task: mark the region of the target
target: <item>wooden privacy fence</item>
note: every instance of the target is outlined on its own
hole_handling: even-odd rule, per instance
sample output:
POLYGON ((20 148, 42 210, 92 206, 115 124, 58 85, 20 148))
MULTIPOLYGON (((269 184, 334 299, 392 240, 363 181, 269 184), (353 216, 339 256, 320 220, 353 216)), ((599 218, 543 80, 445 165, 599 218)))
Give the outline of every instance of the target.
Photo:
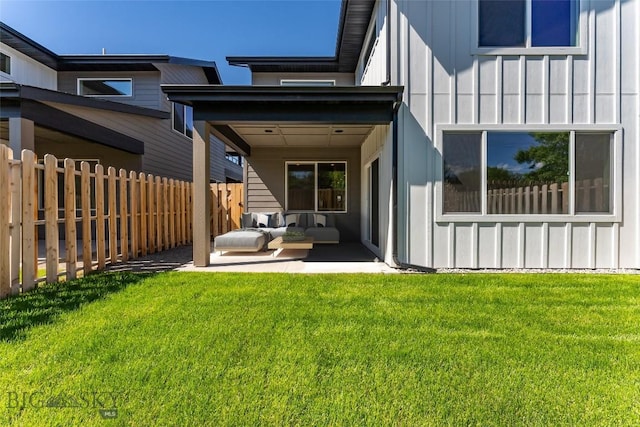
MULTIPOLYGON (((22 151, 20 160, 13 160, 13 152, 7 147, 0 144, 0 281, 0 298, 33 289, 39 282, 56 282, 62 277, 68 280, 103 268, 108 264, 132 259, 192 242, 193 183, 108 167, 96 164, 92 169, 88 162, 77 162, 72 159, 59 160, 52 155, 45 155, 43 163, 39 163, 35 154, 27 149, 22 151)), ((212 236, 238 227, 242 206, 242 184, 212 184, 212 236)))
MULTIPOLYGON (((569 214, 569 182, 562 183, 545 183, 526 186, 508 186, 503 183, 499 188, 491 188, 486 192, 487 214, 569 214)), ((601 178, 576 180, 576 211, 585 212, 607 212, 609 208, 609 185, 601 178)), ((481 191, 459 191, 455 185, 445 184, 445 212, 481 212, 481 191)), ((489 185, 496 187, 496 182, 489 185)))

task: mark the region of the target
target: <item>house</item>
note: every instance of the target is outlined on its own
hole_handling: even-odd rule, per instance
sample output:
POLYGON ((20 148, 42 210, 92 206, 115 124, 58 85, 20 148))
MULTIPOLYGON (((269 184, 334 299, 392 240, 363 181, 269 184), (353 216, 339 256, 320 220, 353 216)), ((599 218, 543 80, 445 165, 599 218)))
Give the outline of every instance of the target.
MULTIPOLYGON (((160 89, 160 84, 222 84, 216 63, 162 55, 58 55, 5 24, 0 22, 0 136, 2 143, 12 146, 15 157, 25 148, 36 152, 40 158, 46 154, 52 154, 62 160, 66 157, 172 178, 190 180, 192 175, 192 112, 190 107, 170 103, 160 89)), ((216 138, 211 139, 211 180, 221 182, 238 182, 242 180, 241 159, 216 138)))
POLYGON ((389 264, 422 268, 640 268, 640 50, 640 0, 475 1, 343 0, 334 57, 229 57, 229 64, 247 66, 252 72, 253 86, 163 85, 169 99, 194 108, 194 150, 204 153, 194 164, 195 193, 203 195, 194 208, 195 239, 194 264, 209 264, 207 193, 209 134, 213 133, 246 157, 246 209, 252 211, 269 209, 333 213, 342 237, 361 241, 389 264), (325 206, 321 195, 327 189, 347 198, 325 206), (302 189, 314 196, 301 200, 296 196, 302 189), (343 178, 336 184, 324 178, 337 175, 343 178))

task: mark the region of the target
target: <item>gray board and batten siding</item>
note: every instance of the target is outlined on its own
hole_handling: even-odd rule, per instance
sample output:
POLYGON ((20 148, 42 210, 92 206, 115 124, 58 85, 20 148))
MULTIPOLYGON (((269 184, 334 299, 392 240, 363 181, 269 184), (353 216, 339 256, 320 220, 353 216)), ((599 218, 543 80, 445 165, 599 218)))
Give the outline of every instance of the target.
MULTIPOLYGON (((640 68, 640 2, 636 0, 581 1, 580 47, 530 50, 518 49, 484 52, 478 51, 474 35, 477 30, 477 3, 469 1, 427 2, 397 0, 392 3, 392 30, 393 84, 405 86, 404 104, 400 111, 398 199, 399 215, 405 222, 399 229, 399 254, 401 260, 426 267, 500 268, 640 268, 640 129, 640 68), (614 210, 612 215, 573 215, 552 219, 543 215, 534 216, 442 215, 442 135, 444 131, 507 130, 528 132, 574 130, 612 132, 618 157, 613 160, 614 210)), ((368 72, 377 72, 370 64, 368 72)))

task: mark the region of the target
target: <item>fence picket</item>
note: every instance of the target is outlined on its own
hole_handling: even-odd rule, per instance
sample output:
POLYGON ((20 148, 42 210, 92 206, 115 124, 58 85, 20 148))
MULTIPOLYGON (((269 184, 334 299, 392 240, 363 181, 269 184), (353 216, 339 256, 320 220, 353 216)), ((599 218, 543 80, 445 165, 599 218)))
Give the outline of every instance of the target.
POLYGON ((48 154, 44 158, 44 164, 45 168, 44 172, 45 190, 44 188, 45 226, 46 267, 46 283, 52 283, 57 281, 59 258, 58 213, 58 189, 57 160, 55 156, 48 154))
POLYGON ((119 187, 120 195, 119 199, 120 205, 120 251, 123 263, 124 262, 128 261, 129 257, 128 216, 128 210, 127 201, 129 200, 127 190, 127 175, 125 169, 120 169, 119 174, 119 187))
POLYGON ((162 227, 162 215, 163 207, 162 194, 161 177, 156 176, 154 180, 155 192, 155 207, 156 205, 155 214, 155 226, 156 236, 155 234, 156 250, 158 252, 163 250, 163 244, 162 240, 163 236, 162 227))
MULTIPOLYGON (((10 204, 5 200, 0 206, 0 299, 11 294, 11 265, 9 256, 10 252, 10 204)), ((0 194, 4 195, 9 194, 10 171, 9 154, 9 150, 7 146, 0 144, 0 194)))
POLYGON ((174 179, 169 179, 169 210, 170 214, 169 223, 170 245, 171 249, 176 246, 176 223, 175 200, 175 184, 174 179))
MULTIPOLYGON (((10 148, 0 144, 0 193, 7 196, 4 204, 0 205, 0 253, 6 253, 0 260, 0 297, 33 289, 38 284, 38 225, 44 225, 45 245, 44 262, 46 266, 46 282, 58 281, 60 268, 60 243, 63 236, 66 253, 64 259, 66 280, 77 278, 79 255, 79 238, 82 239, 82 268, 84 275, 105 268, 107 263, 122 261, 193 242, 193 183, 110 168, 105 173, 104 166, 97 163, 92 174, 90 162, 81 162, 78 172, 75 159, 65 159, 62 167, 55 156, 48 154, 44 156, 44 165, 38 164, 36 154, 23 149, 20 161, 14 160, 10 148), (39 214, 39 201, 42 200, 43 221, 39 214), (43 179, 40 185, 39 171, 43 171, 43 179), (65 224, 63 234, 59 224, 65 224), (95 220, 95 235, 92 227, 95 220), (62 210, 64 217, 59 216, 62 210)), ((211 184, 211 237, 227 231, 239 228, 242 209, 242 184, 211 184)), ((476 208, 480 200, 478 192, 460 196, 460 200, 476 208)))
MULTIPOLYGON (((18 162, 10 164, 10 180, 9 184, 10 188, 10 216, 11 226, 10 233, 11 247, 10 251, 11 289, 11 294, 17 294, 20 290, 20 266, 21 238, 20 234, 21 230, 21 212, 22 206, 20 177, 21 169, 18 162)), ((8 157, 13 160, 13 152, 10 148, 8 151, 8 157)))
POLYGON ((77 278, 77 242, 76 219, 76 191, 75 162, 67 157, 64 161, 64 201, 65 237, 66 259, 66 277, 68 281, 77 278))
POLYGON ((163 233, 164 249, 170 248, 169 235, 169 202, 168 197, 169 193, 168 184, 168 180, 165 176, 162 180, 162 185, 163 193, 162 191, 163 207, 163 233))
POLYGON ((34 288, 36 283, 37 261, 37 245, 35 220, 37 216, 37 181, 35 165, 36 159, 34 152, 27 150, 23 150, 21 154, 22 184, 22 210, 21 214, 22 230, 22 291, 28 291, 34 288))
POLYGON ((99 270, 104 269, 106 265, 106 259, 105 214, 104 169, 102 165, 98 164, 95 167, 96 218, 96 242, 97 262, 99 270))
POLYGON ((116 171, 114 167, 108 167, 108 212, 109 220, 108 218, 109 230, 109 253, 110 263, 116 263, 118 259, 117 236, 117 229, 118 225, 117 220, 118 215, 117 211, 116 178, 116 171))
POLYGON ((85 276, 92 271, 92 248, 91 225, 91 202, 90 171, 90 167, 89 163, 83 161, 81 164, 81 205, 82 227, 82 245, 83 273, 85 276))
POLYGON ((136 173, 132 170, 129 175, 130 205, 130 229, 131 251, 131 257, 135 259, 139 254, 139 236, 140 232, 139 227, 140 222, 139 215, 139 187, 136 173))
POLYGON ((148 182, 147 183, 148 207, 147 205, 148 213, 148 233, 149 249, 149 253, 156 253, 155 227, 156 221, 155 216, 156 212, 155 197, 155 192, 154 179, 153 175, 148 175, 147 178, 148 182))
POLYGON ((139 185, 140 213, 140 240, 141 252, 142 256, 146 256, 148 253, 148 230, 147 223, 148 225, 147 192, 147 179, 145 173, 139 173, 139 185))

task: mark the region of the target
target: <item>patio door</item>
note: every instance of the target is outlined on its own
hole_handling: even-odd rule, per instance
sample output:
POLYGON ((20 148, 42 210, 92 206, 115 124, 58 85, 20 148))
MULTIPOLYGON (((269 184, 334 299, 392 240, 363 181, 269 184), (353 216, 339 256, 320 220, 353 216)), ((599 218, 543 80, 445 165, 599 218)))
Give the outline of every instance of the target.
POLYGON ((370 243, 379 248, 379 159, 375 159, 371 164, 368 177, 369 181, 369 229, 370 243))

